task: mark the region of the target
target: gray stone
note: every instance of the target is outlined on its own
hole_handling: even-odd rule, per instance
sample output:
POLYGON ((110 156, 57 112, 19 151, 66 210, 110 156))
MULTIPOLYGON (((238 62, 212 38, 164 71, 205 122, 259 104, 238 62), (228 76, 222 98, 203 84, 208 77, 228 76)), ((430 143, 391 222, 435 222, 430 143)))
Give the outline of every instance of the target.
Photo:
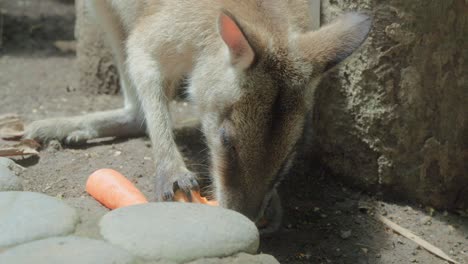
POLYGON ((468 49, 462 47, 468 47, 468 15, 465 1, 390 0, 386 1, 372 0, 342 1, 323 0, 322 17, 324 24, 336 18, 338 14, 350 10, 361 10, 371 14, 374 22, 370 36, 361 49, 341 66, 325 78, 316 93, 315 110, 312 126, 315 145, 309 147, 325 165, 347 182, 364 189, 396 196, 400 199, 408 199, 439 208, 468 208, 468 162, 468 109, 467 105, 468 91, 468 49))
POLYGON ((13 172, 7 167, 0 165, 0 192, 11 191, 19 191, 23 190, 22 182, 21 182, 20 178, 16 176, 14 172, 13 172))
POLYGON ((8 168, 12 163, 15 163, 12 160, 4 157, 0 157, 0 167, 4 167, 8 168))
POLYGON ((254 223, 244 216, 236 212, 218 207, 213 207, 205 205, 186 203, 148 203, 150 204, 139 205, 121 208, 110 212, 103 217, 100 223, 101 234, 106 240, 127 250, 135 255, 147 260, 169 260, 179 262, 185 262, 201 258, 220 257, 229 256, 240 252, 255 253, 259 245, 259 233, 254 223))
POLYGON ((241 253, 234 256, 223 258, 215 258, 203 259, 199 259, 195 261, 187 263, 188 264, 242 264, 246 263, 253 264, 279 264, 279 263, 273 256, 264 254, 257 255, 253 255, 242 253, 241 253))
POLYGON ((73 236, 67 237, 55 237, 31 242, 11 248, 0 254, 0 263, 28 264, 32 263, 39 264, 84 264, 88 263, 111 264, 125 264, 136 263, 136 258, 125 251, 109 244, 103 241, 86 238, 82 238, 73 236))
POLYGON ((75 210, 58 199, 43 194, 28 192, 0 192, 0 248, 10 246, 35 240, 54 236, 65 235, 73 232, 79 219, 75 210))
POLYGON ((19 165, 12 160, 8 158, 0 157, 0 167, 5 167, 9 169, 17 175, 18 175, 25 170, 25 168, 19 165))
POLYGON ((109 210, 94 199, 89 196, 83 196, 85 197, 67 198, 66 202, 71 206, 76 209, 80 217, 80 221, 75 229, 74 235, 98 239, 102 239, 99 232, 99 221, 109 210))

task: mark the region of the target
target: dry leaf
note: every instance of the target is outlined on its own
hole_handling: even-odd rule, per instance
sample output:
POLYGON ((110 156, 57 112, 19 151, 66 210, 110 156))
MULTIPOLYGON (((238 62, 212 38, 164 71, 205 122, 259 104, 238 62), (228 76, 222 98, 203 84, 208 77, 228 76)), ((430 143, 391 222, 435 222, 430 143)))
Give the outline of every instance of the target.
POLYGON ((26 139, 17 144, 9 146, 0 146, 0 157, 4 157, 23 156, 36 156, 39 154, 37 150, 40 146, 40 144, 35 141, 30 139, 26 139))
POLYGON ((398 225, 387 218, 383 216, 379 216, 378 219, 379 220, 394 231, 399 234, 407 238, 433 254, 445 260, 455 264, 459 264, 459 263, 452 259, 440 249, 421 238, 416 235, 409 230, 398 225))
POLYGON ((9 140, 13 140, 20 139, 24 134, 24 125, 17 115, 13 114, 6 114, 4 115, 0 115, 0 138, 2 139, 9 140))

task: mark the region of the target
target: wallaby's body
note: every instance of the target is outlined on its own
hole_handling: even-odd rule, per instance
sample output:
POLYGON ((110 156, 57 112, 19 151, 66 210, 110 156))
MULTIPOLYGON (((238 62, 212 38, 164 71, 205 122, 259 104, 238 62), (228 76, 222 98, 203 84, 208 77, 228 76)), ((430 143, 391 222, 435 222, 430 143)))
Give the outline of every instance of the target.
POLYGON ((55 138, 71 143, 81 142, 95 137, 141 135, 147 130, 152 141, 155 163, 157 199, 170 200, 176 187, 187 191, 198 187, 194 174, 187 169, 174 141, 168 111, 168 105, 180 80, 185 76, 189 77, 188 95, 198 108, 204 133, 210 150, 212 171, 216 197, 222 206, 236 210, 257 221, 268 205, 277 202, 275 186, 288 169, 294 154, 294 148, 302 133, 305 116, 312 109, 315 87, 322 74, 352 53, 366 37, 370 26, 369 18, 354 13, 316 32, 308 32, 309 20, 307 0, 153 0, 139 1, 117 0, 90 0, 89 3, 107 35, 113 49, 121 78, 125 101, 125 108, 82 116, 34 122, 28 129, 27 136, 44 140, 55 138))

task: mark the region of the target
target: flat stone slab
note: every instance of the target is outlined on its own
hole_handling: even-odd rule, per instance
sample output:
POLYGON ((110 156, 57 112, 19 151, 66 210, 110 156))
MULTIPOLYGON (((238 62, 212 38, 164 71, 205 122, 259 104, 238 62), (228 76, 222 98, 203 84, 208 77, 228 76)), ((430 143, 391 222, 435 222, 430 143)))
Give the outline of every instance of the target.
POLYGON ((0 248, 4 247, 13 246, 18 244, 49 237, 65 235, 73 232, 79 219, 78 215, 75 210, 63 202, 55 198, 43 194, 30 192, 0 192, 0 248))
POLYGON ((126 251, 99 240, 70 236, 68 237, 55 237, 31 242, 14 247, 0 254, 0 263, 23 264, 84 264, 88 263, 111 264, 127 264, 136 263, 136 259, 126 251))
POLYGON ((242 252, 255 254, 259 245, 259 234, 255 224, 243 215, 231 210, 199 204, 169 202, 167 203, 152 203, 126 207, 109 212, 100 220, 100 231, 103 238, 113 244, 121 247, 133 254, 146 260, 166 260, 178 262, 186 262, 201 258, 208 258, 229 256, 242 252))

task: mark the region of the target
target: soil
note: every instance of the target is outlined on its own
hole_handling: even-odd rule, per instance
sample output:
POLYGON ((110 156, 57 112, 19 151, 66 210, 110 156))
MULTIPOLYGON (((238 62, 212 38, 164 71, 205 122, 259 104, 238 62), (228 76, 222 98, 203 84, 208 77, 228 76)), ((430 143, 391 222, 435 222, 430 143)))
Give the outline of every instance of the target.
MULTIPOLYGON (((284 207, 284 222, 280 232, 262 238, 260 252, 271 254, 283 263, 446 263, 407 239, 391 231, 375 219, 375 215, 383 215, 433 244, 461 263, 468 263, 468 220, 464 214, 441 212, 403 201, 394 202, 378 195, 373 196, 345 187, 322 167, 304 158, 298 161, 290 175, 283 183, 280 189, 284 207)), ((3 13, 0 25, 3 30, 0 63, 0 113, 18 113, 28 122, 49 117, 68 116, 118 107, 122 105, 120 96, 88 96, 77 91, 78 75, 74 54, 61 52, 52 44, 57 40, 74 40, 74 7, 72 1, 32 0, 0 0, 3 13)), ((58 197, 79 208, 82 220, 78 227, 78 235, 99 237, 96 223, 107 210, 87 195, 83 188, 88 175, 99 168, 110 167, 118 170, 131 179, 148 197, 152 197, 152 186, 153 163, 148 138, 110 139, 95 141, 78 148, 62 146, 56 141, 44 148, 37 159, 16 160, 27 169, 20 175, 24 182, 25 190, 39 192, 58 197)), ((206 176, 206 153, 202 138, 196 127, 184 127, 176 130, 179 145, 192 169, 206 176)), ((183 113, 191 112, 186 104, 178 103, 174 113, 179 119, 189 118, 183 113)))

